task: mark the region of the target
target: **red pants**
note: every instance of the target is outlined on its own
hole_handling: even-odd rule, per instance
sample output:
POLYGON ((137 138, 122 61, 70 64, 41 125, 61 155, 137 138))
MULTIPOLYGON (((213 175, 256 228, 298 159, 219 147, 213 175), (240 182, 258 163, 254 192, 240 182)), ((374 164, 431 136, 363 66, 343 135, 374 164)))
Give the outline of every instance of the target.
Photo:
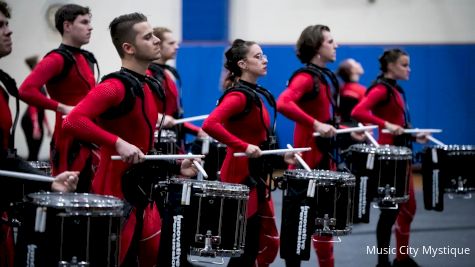
MULTIPOLYGON (((405 203, 399 204, 400 210, 399 208, 399 213, 395 224, 396 228, 395 230, 397 247, 405 246, 407 247, 409 243, 410 227, 416 211, 416 204, 414 192, 414 187, 412 175, 410 175, 409 186, 409 200, 405 203)), ((397 249, 397 253, 396 257, 398 260, 402 260, 408 257, 408 254, 401 254, 399 249, 397 249)))
MULTIPOLYGON (((156 266, 158 255, 160 241, 161 225, 161 220, 156 206, 154 204, 153 208, 147 207, 144 212, 143 219, 143 227, 141 237, 138 246, 138 258, 141 267, 152 267, 156 266)), ((122 231, 120 252, 119 253, 119 261, 122 263, 130 247, 135 230, 136 220, 135 209, 130 215, 123 227, 122 231)))
POLYGON ((261 221, 259 241, 259 249, 257 257, 257 265, 260 267, 267 267, 274 261, 277 256, 279 247, 279 234, 276 226, 274 208, 272 200, 268 200, 265 204, 261 204, 258 211, 258 215, 261 221))

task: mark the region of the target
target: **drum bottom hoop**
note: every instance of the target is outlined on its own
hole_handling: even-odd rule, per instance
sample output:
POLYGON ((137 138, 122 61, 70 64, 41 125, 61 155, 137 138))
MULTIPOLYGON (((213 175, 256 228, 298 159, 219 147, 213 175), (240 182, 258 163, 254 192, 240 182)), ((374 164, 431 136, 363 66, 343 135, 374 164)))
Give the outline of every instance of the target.
POLYGON ((323 229, 318 229, 315 231, 315 235, 324 236, 343 236, 351 234, 352 230, 352 228, 353 227, 349 226, 344 229, 340 230, 334 229, 336 230, 332 230, 329 232, 321 230, 323 229))
MULTIPOLYGON (((240 257, 244 252, 244 248, 241 249, 233 250, 220 249, 216 249, 215 251, 216 257, 240 257)), ((203 248, 190 247, 190 255, 197 256, 205 257, 207 256, 202 253, 203 248)))

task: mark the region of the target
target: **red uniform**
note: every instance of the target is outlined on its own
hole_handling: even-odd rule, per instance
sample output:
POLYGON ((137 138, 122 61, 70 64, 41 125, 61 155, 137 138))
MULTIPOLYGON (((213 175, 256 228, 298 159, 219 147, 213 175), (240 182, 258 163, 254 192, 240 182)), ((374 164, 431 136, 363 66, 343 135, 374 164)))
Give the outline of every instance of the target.
MULTIPOLYGON (((0 160, 4 155, 1 154, 6 153, 9 147, 9 142, 10 132, 12 125, 12 119, 10 110, 8 102, 9 97, 7 92, 0 86, 0 154, 0 160)), ((6 224, 0 223, 0 266, 4 267, 13 266, 14 253, 13 246, 13 235, 12 228, 6 224)), ((0 208, 0 220, 5 221, 5 223, 8 219, 7 215, 0 208)))
MULTIPOLYGON (((354 109, 351 115, 357 120, 366 123, 375 124, 379 126, 379 137, 378 142, 381 144, 394 144, 395 136, 391 134, 385 134, 380 131, 386 127, 384 125, 385 121, 404 127, 407 127, 406 109, 403 95, 396 89, 396 81, 385 79, 385 85, 380 83, 375 85, 354 109)), ((413 219, 416 209, 416 204, 414 194, 413 180, 411 175, 409 181, 409 200, 405 203, 399 204, 399 212, 396 223, 396 241, 398 247, 404 246, 408 246, 409 241, 410 225, 413 219)), ((401 254, 399 248, 396 255, 398 260, 402 260, 409 256, 406 254, 401 254)))
POLYGON ((313 135, 314 131, 313 125, 315 120, 326 123, 332 119, 331 113, 330 88, 326 83, 320 81, 319 86, 319 93, 316 98, 303 100, 304 95, 310 93, 314 90, 314 77, 308 73, 303 72, 296 75, 290 82, 289 86, 282 92, 277 101, 277 107, 278 111, 290 119, 296 122, 294 132, 294 147, 312 147, 311 151, 303 153, 302 157, 311 168, 316 168, 321 162, 323 155, 319 148, 317 147, 315 139, 313 135))
MULTIPOLYGON (((99 116, 110 108, 118 106, 125 97, 125 87, 119 79, 111 78, 101 83, 88 94, 64 120, 63 127, 66 133, 71 134, 80 139, 100 145, 100 151, 101 159, 92 184, 92 192, 97 194, 110 195, 123 199, 121 180, 124 173, 131 165, 120 161, 111 161, 111 155, 117 155, 115 144, 119 137, 141 149, 145 154, 152 148, 153 132, 150 125, 156 125, 159 112, 162 112, 162 102, 152 91, 146 83, 143 87, 144 98, 136 97, 132 110, 123 116, 111 119, 103 119, 99 116)), ((142 237, 139 250, 141 266, 153 266, 156 262, 159 243, 160 219, 157 208, 145 209, 142 237)), ((135 210, 123 226, 121 240, 120 261, 122 262, 131 243, 135 227, 135 210)))
MULTIPOLYGON (((225 95, 221 102, 203 123, 203 130, 211 136, 222 143, 227 145, 227 153, 221 169, 221 180, 224 182, 245 184, 249 175, 249 161, 247 157, 233 157, 234 152, 244 152, 249 144, 257 145, 258 146, 267 140, 267 131, 270 127, 270 119, 269 114, 261 100, 261 105, 262 109, 256 105, 251 106, 248 113, 238 119, 234 119, 234 116, 243 113, 246 108, 248 98, 243 92, 235 91, 225 95)), ((257 257, 261 267, 271 263, 275 259, 278 249, 278 233, 274 217, 273 203, 271 199, 267 199, 264 201, 258 200, 257 192, 256 188, 252 188, 249 195, 247 214, 248 218, 259 216, 259 229, 255 229, 260 247, 259 248, 264 255, 257 257)), ((240 82, 251 88, 256 88, 256 84, 251 84, 241 80, 240 82)), ((250 236, 247 238, 254 238, 250 236)))
MULTIPOLYGON (((331 108, 332 108, 331 93, 331 89, 329 85, 321 79, 318 79, 318 95, 311 98, 304 97, 310 94, 315 90, 315 78, 312 74, 305 72, 300 72, 293 77, 288 86, 279 97, 277 101, 277 108, 279 112, 295 122, 294 137, 294 147, 312 147, 311 151, 302 153, 302 157, 309 167, 313 169, 323 168, 319 166, 333 166, 328 162, 321 162, 324 158, 323 153, 317 145, 316 138, 312 135, 315 131, 313 126, 316 119, 320 122, 327 123, 332 119, 331 108)), ((317 253, 320 266, 334 266, 333 247, 333 243, 327 242, 318 242, 321 241, 328 241, 332 238, 315 236, 312 238, 314 247, 317 253)), ((292 169, 296 166, 290 166, 292 169)))
MULTIPOLYGON (((19 91, 21 99, 31 105, 51 110, 56 111, 59 103, 74 106, 78 104, 88 93, 95 85, 95 79, 93 71, 90 66, 90 63, 82 53, 80 49, 62 45, 72 52, 75 61, 63 78, 55 78, 63 72, 63 69, 67 63, 63 56, 57 52, 53 52, 45 56, 37 65, 20 87, 19 91), (45 84, 50 98, 47 97, 41 93, 41 89, 45 84)), ((91 155, 90 149, 81 145, 79 149, 72 150, 72 146, 75 141, 70 135, 63 133, 62 126, 63 118, 63 114, 56 112, 56 120, 51 149, 52 175, 56 175, 66 170, 77 171, 83 171, 91 155)))

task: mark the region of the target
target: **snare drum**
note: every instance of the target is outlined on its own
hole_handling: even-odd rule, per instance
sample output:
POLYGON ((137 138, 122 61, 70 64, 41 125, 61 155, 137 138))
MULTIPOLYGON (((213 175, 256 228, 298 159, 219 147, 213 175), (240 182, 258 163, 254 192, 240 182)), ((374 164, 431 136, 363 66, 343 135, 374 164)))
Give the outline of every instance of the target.
POLYGON ((225 158, 226 154, 226 150, 227 146, 223 144, 212 138, 208 137, 209 138, 197 138, 191 145, 191 152, 194 154, 201 154, 206 155, 202 162, 205 170, 207 172, 208 176, 207 180, 219 180, 220 176, 220 170, 225 158))
POLYGON ((68 193, 48 193, 35 193, 27 195, 30 200, 22 229, 23 239, 21 249, 25 249, 22 254, 26 255, 25 261, 27 266, 86 266, 90 267, 115 266, 119 265, 118 261, 120 229, 120 219, 122 215, 123 203, 116 197, 90 194, 68 193))
MULTIPOLYGON (((350 156, 349 165, 350 170, 359 178, 358 185, 365 179, 367 179, 367 195, 377 201, 380 206, 391 206, 405 202, 409 199, 409 180, 411 169, 412 152, 409 148, 386 145, 378 147, 371 146, 364 144, 356 144, 349 147, 350 156)), ((369 200, 364 194, 356 193, 362 196, 360 201, 369 200)))
POLYGON ((475 162, 475 147, 470 145, 448 145, 446 146, 437 146, 425 148, 423 152, 422 163, 423 187, 425 208, 429 210, 433 209, 439 211, 443 211, 443 196, 444 192, 464 195, 468 195, 475 190, 475 175, 471 167, 475 162))
POLYGON ((281 233, 281 244, 287 244, 281 247, 281 254, 282 258, 298 258, 304 260, 308 260, 310 256, 310 241, 313 234, 331 236, 347 235, 351 232, 353 209, 353 202, 355 183, 355 177, 349 173, 321 170, 316 170, 308 171, 300 169, 288 170, 284 172, 284 179, 281 233))
MULTIPOLYGON (((245 185, 226 183, 215 181, 200 181, 188 179, 178 179, 174 178, 162 183, 166 193, 165 202, 167 218, 173 218, 173 241, 166 247, 171 247, 173 255, 176 255, 175 248, 189 245, 191 255, 207 257, 238 257, 243 253, 245 242, 245 236, 246 216, 249 188, 245 185)), ((164 234, 162 229, 162 240, 164 234)))
POLYGON ((42 173, 43 171, 45 175, 50 176, 51 174, 51 169, 50 162, 46 161, 29 161, 28 163, 34 168, 40 170, 42 173))
POLYGON ((163 154, 177 154, 177 136, 175 131, 167 129, 160 129, 162 130, 157 130, 154 132, 154 136, 155 148, 161 152, 163 154), (160 138, 158 135, 160 132, 160 138))

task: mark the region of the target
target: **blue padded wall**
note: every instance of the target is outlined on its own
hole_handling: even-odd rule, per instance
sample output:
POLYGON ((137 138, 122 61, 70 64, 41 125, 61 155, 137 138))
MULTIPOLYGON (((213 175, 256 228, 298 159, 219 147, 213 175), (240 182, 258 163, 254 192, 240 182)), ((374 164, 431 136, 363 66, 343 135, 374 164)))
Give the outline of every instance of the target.
POLYGON ((228 40, 228 26, 229 22, 228 9, 228 0, 182 0, 182 19, 183 41, 224 41, 228 40))
MULTIPOLYGON (((401 83, 406 91, 414 127, 425 128, 443 128, 443 133, 434 136, 449 144, 475 144, 475 126, 474 122, 475 104, 475 85, 470 76, 475 74, 475 45, 400 45, 411 55, 411 76, 409 81, 401 83)), ((181 46, 177 62, 177 66, 183 79, 184 104, 186 116, 200 115, 210 112, 221 94, 220 87, 223 57, 227 44, 202 45, 185 43, 181 46)), ((294 45, 267 45, 263 44, 262 48, 269 58, 268 75, 260 79, 260 83, 272 92, 277 97, 285 87, 286 82, 292 72, 301 65, 294 54, 294 45)), ((360 82, 367 87, 379 72, 378 58, 386 48, 391 48, 396 46, 364 45, 341 45, 338 49, 337 62, 329 65, 330 69, 335 70, 337 63, 348 57, 352 57, 361 62, 366 71, 360 82)), ((293 123, 280 114, 277 122, 279 138, 282 146, 292 142, 293 123)))

